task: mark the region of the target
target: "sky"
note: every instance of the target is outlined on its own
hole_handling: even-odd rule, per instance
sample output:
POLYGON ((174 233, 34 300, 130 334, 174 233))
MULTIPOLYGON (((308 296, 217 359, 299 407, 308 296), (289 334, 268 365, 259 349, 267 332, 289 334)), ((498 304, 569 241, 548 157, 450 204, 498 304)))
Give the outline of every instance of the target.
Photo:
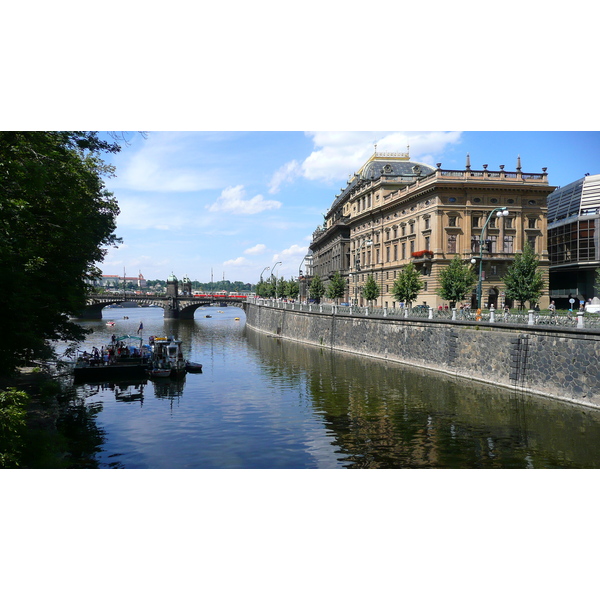
POLYGON ((246 131, 234 132, 151 131, 122 133, 128 141, 119 154, 107 157, 116 167, 116 176, 106 181, 107 188, 115 193, 120 209, 116 233, 124 242, 116 249, 111 249, 100 267, 105 275, 137 276, 141 272, 146 279, 165 279, 172 273, 180 279, 186 276, 201 282, 228 280, 255 283, 273 269, 277 277, 297 277, 315 229, 348 179, 372 154, 376 143, 378 152, 409 152, 412 160, 453 169, 464 169, 468 152, 473 170, 487 163, 490 170, 515 170, 518 155, 524 172, 540 173, 546 166, 550 185, 563 186, 587 174, 600 174, 600 133, 580 131, 443 131, 439 132, 407 131, 246 131))

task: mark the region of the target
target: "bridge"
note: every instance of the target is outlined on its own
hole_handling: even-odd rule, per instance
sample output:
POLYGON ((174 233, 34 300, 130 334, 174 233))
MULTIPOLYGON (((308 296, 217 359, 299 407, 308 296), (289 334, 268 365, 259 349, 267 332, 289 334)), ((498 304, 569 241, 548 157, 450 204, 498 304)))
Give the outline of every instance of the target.
POLYGON ((244 304, 247 300, 246 296, 221 296, 203 295, 197 296, 139 295, 93 294, 88 297, 86 307, 77 317, 85 319, 102 319, 102 309, 107 306, 133 302, 140 306, 158 306, 164 309, 164 319, 194 319, 194 313, 199 307, 220 304, 233 305, 245 309, 244 304))

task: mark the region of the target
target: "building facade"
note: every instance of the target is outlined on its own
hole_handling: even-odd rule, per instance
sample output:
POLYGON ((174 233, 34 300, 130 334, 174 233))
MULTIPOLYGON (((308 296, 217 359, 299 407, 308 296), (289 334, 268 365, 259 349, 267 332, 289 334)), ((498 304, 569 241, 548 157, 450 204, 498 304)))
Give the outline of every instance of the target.
POLYGON ((550 264, 551 297, 560 308, 569 308, 569 299, 575 299, 577 306, 582 301, 587 301, 598 295, 595 284, 595 272, 600 266, 600 256, 598 250, 600 243, 600 175, 587 175, 578 180, 555 190, 548 196, 548 244, 550 264))
MULTIPOLYGON (((479 270, 479 261, 482 254, 482 305, 499 307, 512 302, 505 297, 502 279, 516 254, 522 252, 525 243, 532 244, 539 257, 540 266, 546 285, 540 306, 549 304, 548 287, 549 262, 547 249, 546 198, 554 189, 548 182, 546 169, 539 173, 523 173, 518 157, 515 171, 489 170, 487 164, 480 170, 471 169, 469 155, 464 170, 443 170, 440 162, 435 167, 410 160, 409 153, 380 153, 376 151, 362 168, 350 178, 326 214, 324 224, 314 232, 310 249, 313 255, 313 273, 326 282, 338 270, 347 280, 346 302, 363 305, 362 290, 370 274, 376 280, 381 293, 376 305, 395 308, 398 304, 392 295, 393 284, 403 266, 412 262, 421 274, 424 287, 415 304, 447 305, 437 292, 440 271, 457 255, 479 270), (509 211, 506 217, 495 217, 492 213, 501 207, 509 211)), ((472 297, 465 300, 475 306, 476 291, 474 287, 472 297)))

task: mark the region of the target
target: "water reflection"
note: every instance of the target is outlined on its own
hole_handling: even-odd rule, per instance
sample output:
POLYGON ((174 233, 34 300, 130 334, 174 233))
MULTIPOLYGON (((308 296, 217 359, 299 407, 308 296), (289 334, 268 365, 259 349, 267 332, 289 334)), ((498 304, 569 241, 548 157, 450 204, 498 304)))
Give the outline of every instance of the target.
POLYGON ((249 344, 261 352, 271 377, 293 379, 303 377, 314 407, 334 434, 341 450, 346 456, 341 460, 345 466, 356 468, 460 468, 599 467, 600 463, 597 442, 600 438, 600 420, 598 411, 579 408, 554 401, 492 386, 486 386, 455 378, 337 352, 332 352, 276 339, 247 330, 249 344))
MULTIPOLYGON (((439 374, 407 368, 400 365, 300 344, 255 332, 233 317, 244 313, 232 308, 194 321, 163 321, 161 310, 141 309, 129 320, 116 320, 120 336, 143 320, 147 335, 172 335, 182 340, 185 357, 204 364, 203 374, 190 374, 179 380, 152 380, 118 385, 80 386, 78 396, 93 413, 103 440, 95 458, 99 467, 156 468, 531 468, 600 466, 600 412, 439 374)), ((88 344, 100 345, 108 333, 96 324, 88 344)))

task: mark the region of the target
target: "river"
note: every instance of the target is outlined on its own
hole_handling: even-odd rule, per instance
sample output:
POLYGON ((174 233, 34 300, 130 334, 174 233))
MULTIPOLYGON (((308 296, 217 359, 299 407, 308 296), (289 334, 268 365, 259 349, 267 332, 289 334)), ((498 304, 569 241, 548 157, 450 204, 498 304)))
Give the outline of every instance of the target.
POLYGON ((409 368, 395 364, 313 347, 262 334, 245 327, 244 311, 234 307, 197 309, 194 321, 163 321, 162 308, 105 308, 102 321, 78 321, 93 330, 81 348, 102 347, 111 335, 136 334, 140 321, 144 323, 143 336, 173 335, 182 340, 185 357, 204 365, 203 373, 188 373, 183 380, 76 385, 71 390, 80 406, 84 405, 95 430, 97 445, 86 466, 102 468, 152 469, 323 469, 346 468, 596 468, 600 466, 600 411, 409 368), (115 328, 105 326, 108 320, 116 321, 115 328))

